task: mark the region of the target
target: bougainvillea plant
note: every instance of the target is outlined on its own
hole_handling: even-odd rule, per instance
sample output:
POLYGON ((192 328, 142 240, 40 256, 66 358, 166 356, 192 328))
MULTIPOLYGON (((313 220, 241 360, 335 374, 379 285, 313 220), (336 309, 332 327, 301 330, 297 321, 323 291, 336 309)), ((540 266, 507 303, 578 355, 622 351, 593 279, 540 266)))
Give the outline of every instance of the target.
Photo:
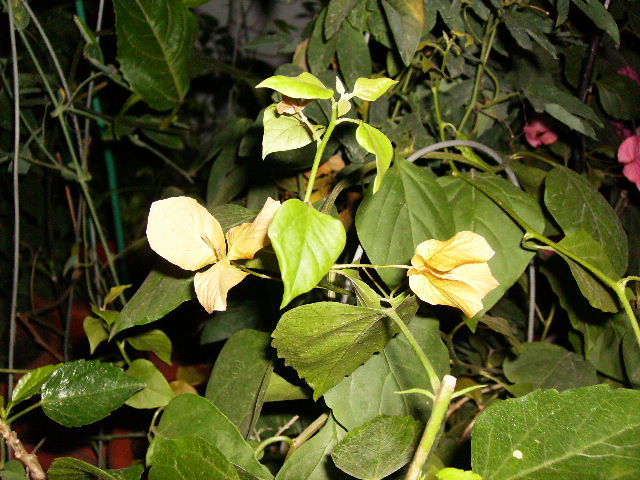
POLYGON ((1 182, 12 195, 14 244, 3 247, 3 262, 14 259, 7 306, 7 388, 0 406, 1 478, 76 479, 385 480, 633 479, 640 477, 640 330, 636 313, 640 272, 640 165, 639 2, 586 0, 334 0, 301 2, 307 24, 300 30, 281 21, 250 43, 245 36, 248 12, 230 2, 230 15, 240 15, 225 29, 199 9, 202 0, 143 0, 37 7, 24 0, 3 0, 8 39, 0 57, 0 144, 10 167, 1 182), (269 43, 292 60, 272 71, 251 52, 269 43), (39 364, 21 359, 19 325, 48 356, 39 364), (83 454, 48 445, 45 432, 61 430, 76 443, 93 446, 83 454), (126 440, 131 451, 126 463, 113 454, 115 442, 126 440), (79 339, 74 345, 74 309, 82 305, 79 339), (62 46, 81 45, 73 55, 62 46))

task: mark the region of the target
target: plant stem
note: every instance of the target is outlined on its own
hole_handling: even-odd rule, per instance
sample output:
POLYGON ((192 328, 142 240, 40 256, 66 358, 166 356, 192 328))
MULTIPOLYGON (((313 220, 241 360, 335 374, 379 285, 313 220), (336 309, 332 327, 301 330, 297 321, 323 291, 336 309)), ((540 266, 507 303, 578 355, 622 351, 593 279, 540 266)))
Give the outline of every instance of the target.
POLYGON ((337 105, 333 97, 331 100, 332 106, 331 115, 331 119, 326 131, 318 145, 311 172, 308 182, 304 200, 305 203, 310 201, 313 189, 313 187, 322 156, 332 133, 337 124, 337 105))
POLYGON ((256 458, 260 455, 266 447, 274 443, 286 442, 291 447, 293 444, 293 440, 289 437, 281 435, 277 436, 270 437, 261 442, 255 449, 254 454, 256 458))
POLYGON ((490 17, 488 21, 482 44, 482 48, 480 62, 477 70, 473 88, 471 100, 463 118, 457 130, 461 132, 469 119, 471 114, 475 108, 484 72, 485 64, 488 60, 489 55, 491 51, 497 30, 497 22, 494 22, 493 17, 490 17))
POLYGON ((22 410, 8 419, 7 422, 9 424, 13 423, 13 422, 27 413, 35 409, 40 407, 42 405, 42 401, 39 401, 22 410))
POLYGON ((393 319, 396 324, 400 329, 419 358, 422 365, 429 379, 433 392, 437 392, 440 387, 440 381, 436 372, 433 366, 427 357, 411 332, 394 309, 390 309, 385 311, 389 317, 393 319))
POLYGON ((406 476, 406 480, 418 480, 422 474, 422 469, 428 458, 434 446, 441 431, 456 383, 456 378, 449 375, 445 375, 440 386, 437 390, 431 414, 406 476))
POLYGON ((126 352, 125 345, 125 340, 116 342, 118 347, 125 362, 129 367, 132 363, 126 352))
POLYGON ((310 438, 323 427, 326 423, 330 415, 324 413, 315 420, 299 435, 293 439, 289 451, 287 452, 286 459, 287 459, 306 441, 310 438))
POLYGON ((432 86, 431 89, 433 97, 434 102, 434 106, 439 129, 440 141, 442 142, 446 141, 445 129, 444 125, 442 121, 439 99, 438 87, 440 83, 440 80, 438 80, 438 86, 432 86))

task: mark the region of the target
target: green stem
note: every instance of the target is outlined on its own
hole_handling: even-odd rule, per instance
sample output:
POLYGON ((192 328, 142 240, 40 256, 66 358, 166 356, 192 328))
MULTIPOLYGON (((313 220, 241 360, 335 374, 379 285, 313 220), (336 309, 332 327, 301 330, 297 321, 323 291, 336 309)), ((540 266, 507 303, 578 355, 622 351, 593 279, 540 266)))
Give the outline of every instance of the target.
POLYGON ((458 128, 458 131, 462 131, 468 120, 475 108, 486 64, 494 42, 497 30, 497 24, 491 16, 488 21, 482 44, 482 49, 480 61, 475 77, 471 100, 463 118, 458 128))
POLYGON ((7 422, 9 424, 13 423, 13 422, 27 413, 41 406, 43 401, 39 401, 25 408, 19 412, 8 419, 7 422))
POLYGON ((317 418, 302 432, 295 438, 293 440, 287 453, 285 461, 303 444, 323 427, 326 423, 330 415, 323 413, 317 418))
POLYGON ((129 357, 126 352, 125 345, 125 340, 116 342, 118 347, 125 362, 128 366, 131 366, 131 361, 129 357))
POLYGON ((279 435, 281 436, 276 436, 268 438, 261 442, 256 448, 254 452, 255 457, 258 458, 265 448, 273 443, 277 443, 284 442, 291 446, 293 445, 293 441, 290 437, 279 435))
POLYGON ((627 315, 630 325, 634 333, 637 342, 640 347, 640 327, 638 323, 637 319, 630 304, 626 294, 625 287, 625 282, 621 281, 615 286, 614 290, 627 315))
POLYGON ((438 79, 438 86, 432 86, 431 89, 434 101, 434 106, 437 120, 438 124, 440 139, 442 142, 446 141, 445 128, 442 120, 439 99, 439 94, 438 90, 440 82, 438 79))
POLYGON ((406 476, 406 480, 417 480, 421 477, 422 469, 428 458, 434 446, 441 431, 456 383, 456 378, 449 375, 445 375, 440 386, 436 391, 435 400, 432 409, 431 415, 425 429, 406 476))
POLYGON ((389 317, 393 319, 396 324, 400 329, 419 358, 422 365, 429 379, 433 392, 437 392, 440 387, 440 381, 436 372, 432 365, 415 338, 404 322, 402 320, 395 310, 391 309, 385 311, 389 317))
POLYGON ((318 145, 311 172, 308 182, 304 200, 305 203, 310 201, 313 189, 313 187, 322 156, 332 133, 337 124, 337 105, 334 99, 332 97, 331 102, 332 104, 331 119, 326 131, 318 145))

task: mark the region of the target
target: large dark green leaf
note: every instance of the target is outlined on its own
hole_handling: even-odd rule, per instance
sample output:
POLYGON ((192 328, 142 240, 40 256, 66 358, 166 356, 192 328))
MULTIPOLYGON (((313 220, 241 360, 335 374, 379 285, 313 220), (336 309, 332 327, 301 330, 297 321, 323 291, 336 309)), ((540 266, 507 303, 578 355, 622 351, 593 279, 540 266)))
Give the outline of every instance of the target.
POLYGON ((342 470, 359 479, 366 480, 379 480, 395 472, 411 460, 418 443, 422 429, 421 423, 410 417, 403 417, 382 415, 351 431, 347 435, 333 450, 331 455, 336 465, 342 470))
POLYGON ((258 329, 262 324, 263 313, 258 302, 244 298, 240 303, 233 301, 229 303, 226 311, 216 312, 211 319, 204 324, 200 337, 200 344, 212 343, 228 339, 234 334, 245 328, 249 328, 258 329))
POLYGON ((539 479, 583 480, 588 479, 637 479, 640 471, 640 392, 622 389, 612 389, 608 386, 598 385, 559 393, 555 390, 537 391, 520 398, 496 402, 480 416, 474 428, 472 448, 473 471, 481 475, 484 480, 539 479))
POLYGON ((331 38, 341 27, 351 10, 356 7, 357 4, 364 0, 331 0, 327 9, 326 17, 324 20, 324 34, 327 39, 331 38))
POLYGON ((293 298, 314 288, 327 273, 344 249, 346 238, 346 233, 340 220, 316 210, 309 204, 296 199, 290 199, 285 202, 277 212, 269 228, 269 237, 277 256, 284 285, 284 291, 281 308, 287 305, 293 298))
MULTIPOLYGON (((403 334, 397 334, 379 354, 373 356, 363 365, 325 394, 325 400, 340 424, 351 430, 381 414, 401 416, 411 416, 424 422, 428 420, 430 412, 430 403, 424 395, 414 394, 400 395, 395 392, 417 388, 431 390, 429 380, 413 349, 403 334)), ((441 379, 449 370, 449 358, 448 351, 440 337, 439 324, 438 320, 421 317, 414 317, 408 327, 433 365, 436 372, 441 379)))
POLYGON ((599 0, 572 0, 573 3, 601 29, 607 32, 618 45, 620 42, 620 34, 616 22, 612 16, 599 0))
POLYGON ((627 238, 621 223, 613 209, 596 189, 582 176, 566 168, 558 166, 547 175, 545 182, 545 192, 544 201, 551 214, 566 234, 578 230, 583 230, 602 246, 609 257, 615 273, 619 278, 625 273, 628 259, 628 247, 627 238))
POLYGON ((61 457, 54 460, 47 472, 48 480, 88 480, 96 478, 103 480, 121 480, 122 477, 111 472, 108 472, 79 459, 68 457, 61 457))
MULTIPOLYGON (((526 268, 535 252, 521 248, 521 242, 524 232, 498 205, 478 190, 460 178, 452 177, 441 177, 438 182, 446 191, 455 221, 455 231, 472 231, 483 236, 496 253, 488 263, 493 275, 499 282, 499 286, 491 292, 482 300, 484 308, 475 318, 479 317, 496 303, 517 280, 526 268)), ((506 206, 513 210, 533 228, 541 232, 544 227, 544 218, 541 210, 533 196, 523 192, 507 181, 494 175, 474 175, 473 181, 491 192, 506 206)))
POLYGON ((141 96, 151 107, 160 110, 172 108, 182 102, 189 88, 189 63, 197 29, 195 18, 185 5, 178 0, 114 0, 116 15, 116 30, 118 42, 118 57, 123 74, 134 92, 141 96))
POLYGON ((240 480, 235 468, 220 451, 210 443, 200 438, 181 438, 163 442, 154 454, 151 471, 149 476, 149 480, 194 480, 198 478, 216 480, 240 480))
MULTIPOLYGON (((396 330, 392 320, 387 317, 384 309, 365 308, 333 302, 322 302, 300 306, 287 312, 282 317, 273 333, 273 345, 278 349, 278 356, 284 358, 286 363, 296 369, 300 377, 304 378, 314 391, 314 399, 318 398, 365 362, 374 352, 382 350, 396 330)), ((409 297, 398 307, 398 314, 406 321, 413 316, 417 308, 415 297, 409 297)))
POLYGON ((310 38, 307 50, 307 61, 311 72, 316 75, 323 73, 334 58, 336 47, 336 39, 332 38, 328 40, 325 39, 323 29, 328 9, 324 9, 317 18, 310 38))
POLYGON ((520 384, 526 383, 531 384, 532 389, 546 389, 553 388, 559 391, 593 385, 599 383, 595 368, 582 357, 557 345, 540 342, 523 344, 523 350, 515 360, 504 362, 504 372, 509 381, 520 384))
POLYGON ((640 87, 636 81, 626 76, 618 74, 611 74, 599 79, 596 83, 598 90, 600 103, 608 115, 618 119, 631 120, 638 117, 640 110, 640 87))
POLYGON ((111 364, 94 361, 79 360, 64 364, 53 373, 44 384, 42 388, 42 407, 45 414, 55 421, 67 427, 86 425, 102 419, 121 406, 130 397, 136 392, 145 387, 145 383, 127 375, 119 368, 111 364))
POLYGON ((415 53, 423 32, 425 24, 424 0, 382 0, 382 4, 396 45, 403 61, 406 65, 410 64, 415 53))
MULTIPOLYGON (((455 234, 454 224, 445 193, 428 170, 418 167, 399 157, 386 174, 378 192, 374 195, 370 186, 356 215, 356 225, 359 239, 373 264, 408 264, 418 244, 428 239, 446 240, 455 234)), ((407 276, 404 270, 385 269, 379 272, 384 281, 391 286, 397 286, 407 276)))
MULTIPOLYGON (((577 283, 582 293, 592 306, 606 312, 614 312, 618 311, 617 301, 611 290, 590 272, 575 261, 563 255, 569 265, 571 272, 577 283)), ((558 243, 560 245, 612 278, 616 276, 610 261, 602 246, 582 230, 575 230, 570 232, 558 243)))
POLYGON ((135 294, 126 304, 112 328, 111 338, 121 331, 135 326, 148 324, 157 321, 186 301, 196 298, 193 286, 193 275, 187 272, 166 272, 159 270, 153 270, 147 277, 135 294))
POLYGON ((346 433, 332 417, 329 417, 324 427, 315 435, 311 439, 307 441, 297 450, 287 460, 276 476, 276 480, 298 480, 302 479, 313 480, 336 480, 342 477, 335 467, 330 457, 330 453, 336 444, 346 433))
POLYGON ((371 76, 372 70, 372 63, 368 46, 363 33, 346 22, 335 36, 336 42, 337 55, 340 67, 340 71, 349 89, 353 89, 358 78, 371 76))
POLYGON ((246 438, 252 433, 261 410, 268 383, 273 369, 272 356, 269 351, 270 337, 268 333, 245 329, 235 334, 228 340, 217 358, 208 383, 205 396, 231 421, 235 424, 242 435, 246 438))
POLYGON ((622 349, 626 374, 632 387, 636 389, 640 389, 640 346, 638 345, 638 341, 632 331, 629 331, 624 337, 622 345, 622 349))
POLYGON ((244 439, 234 424, 227 419, 222 412, 207 399, 197 395, 185 394, 173 399, 166 408, 156 430, 156 436, 147 455, 153 465, 155 458, 155 454, 165 441, 177 439, 195 437, 210 443, 216 448, 231 462, 262 480, 270 480, 274 477, 255 459, 253 449, 244 439))

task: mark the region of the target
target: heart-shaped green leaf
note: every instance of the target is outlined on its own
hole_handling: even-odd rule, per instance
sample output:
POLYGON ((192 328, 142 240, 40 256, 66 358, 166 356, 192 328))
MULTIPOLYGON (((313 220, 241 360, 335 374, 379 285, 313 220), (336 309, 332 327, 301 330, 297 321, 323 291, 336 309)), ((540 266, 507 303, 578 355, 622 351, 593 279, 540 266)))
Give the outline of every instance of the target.
POLYGON ((171 360, 172 344, 170 339, 162 330, 154 329, 133 337, 129 337, 125 340, 135 349, 141 351, 149 351, 153 352, 162 360, 171 366, 171 360))
POLYGON ((379 130, 362 121, 356 130, 355 136, 359 145, 368 152, 375 155, 376 159, 377 174, 373 186, 374 195, 380 187, 384 175, 387 171, 393 157, 393 148, 391 142, 386 135, 379 130))
POLYGON ((275 105, 271 105, 265 109, 263 117, 264 132, 262 148, 262 156, 263 160, 268 154, 275 152, 292 150, 303 147, 312 142, 313 138, 308 128, 304 125, 295 117, 284 114, 277 114, 275 105))
POLYGON ((284 292, 281 308, 287 305, 293 298, 314 288, 330 269, 344 248, 346 240, 346 233, 340 220, 315 210, 312 206, 296 199, 292 199, 283 203, 270 225, 268 234, 277 256, 284 285, 284 292))
POLYGON ((132 363, 126 374, 133 378, 145 383, 145 388, 136 393, 125 402, 129 406, 140 409, 148 409, 162 407, 168 404, 175 395, 166 379, 153 363, 145 359, 136 359, 132 363))
MULTIPOLYGON (((387 317, 384 309, 373 309, 332 302, 319 302, 298 307, 287 312, 283 315, 273 333, 273 345, 286 363, 296 369, 297 373, 314 389, 314 399, 318 398, 369 359, 373 353, 382 350, 395 332, 395 324, 387 317)), ((398 307, 398 314, 406 321, 414 316, 417 306, 414 297, 410 297, 398 307)))
POLYGON ((278 75, 267 78, 257 85, 256 88, 269 88, 289 97, 301 99, 330 99, 333 95, 333 90, 326 88, 319 79, 310 73, 304 72, 295 77, 290 77, 282 75, 278 75))

